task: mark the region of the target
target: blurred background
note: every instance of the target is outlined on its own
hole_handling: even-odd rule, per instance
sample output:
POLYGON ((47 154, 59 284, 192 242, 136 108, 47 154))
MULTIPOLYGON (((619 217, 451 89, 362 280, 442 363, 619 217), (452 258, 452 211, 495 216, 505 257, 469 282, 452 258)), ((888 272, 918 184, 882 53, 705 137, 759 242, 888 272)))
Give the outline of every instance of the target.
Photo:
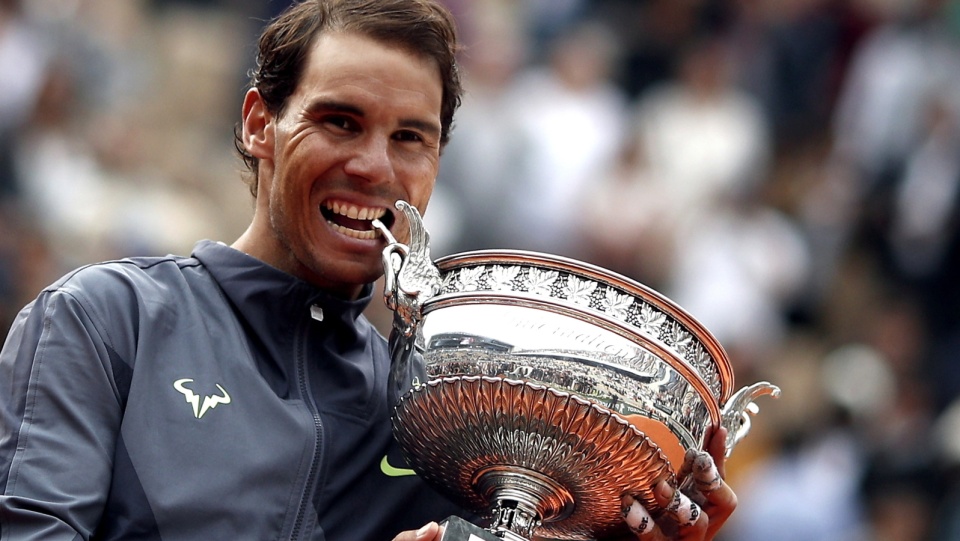
MULTIPOLYGON (((739 386, 766 378, 783 388, 781 400, 761 399, 753 430, 727 464, 741 503, 722 540, 960 540, 960 20, 960 0, 445 0, 459 19, 467 49, 461 55, 468 91, 443 161, 437 192, 426 217, 435 256, 478 248, 523 248, 571 256, 614 270, 665 293, 706 325, 730 353, 739 386)), ((258 32, 289 0, 0 0, 0 330, 46 285, 79 264, 132 255, 188 254, 197 239, 234 240, 247 225, 253 206, 231 143, 258 32)))

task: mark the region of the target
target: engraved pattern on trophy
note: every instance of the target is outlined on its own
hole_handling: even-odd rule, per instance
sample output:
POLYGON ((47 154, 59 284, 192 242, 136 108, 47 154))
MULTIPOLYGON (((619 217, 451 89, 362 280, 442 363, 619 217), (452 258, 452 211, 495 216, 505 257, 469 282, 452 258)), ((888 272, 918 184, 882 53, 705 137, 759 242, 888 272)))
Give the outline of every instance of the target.
POLYGON ((388 245, 383 252, 383 261, 385 269, 385 303, 395 313, 394 327, 408 337, 415 333, 415 328, 419 322, 424 302, 436 294, 441 286, 440 272, 430 259, 429 234, 423 226, 419 213, 416 208, 404 201, 398 201, 395 206, 404 213, 409 224, 410 236, 409 246, 399 243, 379 220, 374 220, 373 225, 388 239, 388 245))
POLYGON ((725 353, 714 337, 685 311, 651 289, 607 270, 558 256, 513 250, 470 252, 430 261, 429 238, 416 209, 398 201, 411 229, 411 246, 399 244, 381 224, 375 224, 389 242, 384 254, 386 304, 396 312, 389 342, 394 361, 391 371, 394 433, 411 467, 433 486, 468 509, 491 515, 486 537, 522 541, 533 537, 589 539, 627 533, 620 511, 621 496, 630 494, 656 515, 659 511, 651 490, 657 480, 668 476, 681 486, 687 479, 675 479, 686 449, 703 448, 710 426, 728 427, 727 455, 748 432, 757 397, 779 394, 777 387, 762 381, 733 393, 733 372, 725 353))
POLYGON ((388 385, 388 399, 392 404, 413 388, 419 385, 426 375, 422 360, 417 357, 423 349, 422 335, 417 331, 422 317, 422 305, 440 290, 441 281, 438 270, 430 258, 429 235, 424 227, 418 210, 405 201, 397 201, 396 206, 406 216, 410 232, 410 246, 397 242, 387 227, 379 220, 373 220, 373 225, 389 242, 382 252, 382 260, 384 268, 384 303, 394 312, 391 338, 389 343, 391 363, 388 385))
POLYGON ((480 265, 452 270, 444 275, 440 295, 487 291, 526 293, 559 301, 568 301, 580 307, 602 313, 633 327, 646 337, 659 342, 673 351, 693 367, 706 382, 712 394, 719 399, 723 398, 721 379, 717 366, 719 364, 683 324, 647 302, 637 299, 611 285, 604 286, 598 282, 568 273, 518 265, 480 265))
POLYGON ((651 488, 655 480, 670 473, 667 462, 655 444, 629 423, 587 399, 532 383, 484 376, 466 376, 435 379, 408 395, 396 408, 407 429, 397 435, 402 447, 412 448, 411 465, 426 479, 451 497, 474 509, 495 509, 499 501, 512 501, 532 518, 532 530, 515 532, 529 539, 533 534, 560 539, 593 539, 598 533, 619 531, 622 527, 619 503, 621 494, 630 487, 642 487, 634 495, 651 508, 656 508, 651 488))
POLYGON ((726 444, 726 455, 729 456, 736 444, 746 436, 751 427, 751 415, 758 414, 759 408, 754 401, 761 396, 767 395, 778 397, 780 393, 780 388, 766 382, 758 382, 741 389, 731 397, 724 407, 722 425, 728 429, 726 444))

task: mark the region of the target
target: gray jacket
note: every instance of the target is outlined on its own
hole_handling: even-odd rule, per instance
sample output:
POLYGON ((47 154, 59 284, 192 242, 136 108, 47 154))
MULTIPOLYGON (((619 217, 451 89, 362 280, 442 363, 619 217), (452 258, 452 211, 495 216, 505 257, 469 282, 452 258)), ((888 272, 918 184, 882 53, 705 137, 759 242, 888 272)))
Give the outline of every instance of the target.
POLYGON ((389 358, 386 341, 361 314, 370 298, 349 302, 330 297, 310 285, 219 243, 198 243, 192 258, 173 257, 130 259, 82 267, 52 285, 18 315, 0 357, 0 539, 144 539, 155 540, 270 539, 390 540, 396 533, 461 512, 406 469, 390 431, 387 385, 389 358))

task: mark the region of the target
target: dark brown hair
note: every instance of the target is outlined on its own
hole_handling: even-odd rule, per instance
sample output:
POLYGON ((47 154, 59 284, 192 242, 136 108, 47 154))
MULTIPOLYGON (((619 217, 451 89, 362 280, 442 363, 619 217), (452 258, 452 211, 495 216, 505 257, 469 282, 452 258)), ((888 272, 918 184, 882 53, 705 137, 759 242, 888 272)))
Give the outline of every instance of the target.
MULTIPOLYGON (((452 128, 454 113, 460 105, 463 90, 456 58, 459 47, 455 22, 450 12, 435 0, 304 0, 294 4, 266 26, 258 41, 257 66, 251 72, 251 86, 258 89, 271 115, 281 115, 288 99, 299 84, 305 61, 317 36, 326 31, 342 31, 360 34, 380 42, 398 47, 418 56, 434 59, 437 63, 443 87, 441 111, 441 149, 448 142, 452 128)), ((258 159, 247 152, 242 140, 242 125, 238 124, 235 135, 235 146, 252 174, 249 182, 252 195, 256 196, 258 184, 258 159)))

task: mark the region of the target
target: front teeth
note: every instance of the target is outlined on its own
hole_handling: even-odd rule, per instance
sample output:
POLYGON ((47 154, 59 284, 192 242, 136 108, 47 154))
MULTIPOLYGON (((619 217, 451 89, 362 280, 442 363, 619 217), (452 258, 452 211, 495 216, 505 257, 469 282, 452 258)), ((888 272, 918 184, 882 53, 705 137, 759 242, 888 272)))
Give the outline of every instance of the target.
POLYGON ((342 215, 352 219, 369 220, 380 218, 386 213, 386 209, 382 208, 371 208, 365 207, 361 208, 354 205, 345 204, 337 202, 334 202, 328 207, 333 213, 342 215))
MULTIPOLYGON (((355 205, 337 202, 325 206, 335 214, 341 215, 351 219, 369 221, 381 218, 386 214, 386 209, 382 208, 359 207, 355 205)), ((345 235, 364 240, 372 240, 378 238, 378 232, 372 228, 368 230, 360 230, 352 229, 328 220, 328 223, 337 231, 345 235)))
POLYGON ((376 230, 362 231, 347 228, 338 224, 331 222, 327 222, 336 230, 345 235, 364 240, 371 240, 376 239, 378 234, 376 230))

